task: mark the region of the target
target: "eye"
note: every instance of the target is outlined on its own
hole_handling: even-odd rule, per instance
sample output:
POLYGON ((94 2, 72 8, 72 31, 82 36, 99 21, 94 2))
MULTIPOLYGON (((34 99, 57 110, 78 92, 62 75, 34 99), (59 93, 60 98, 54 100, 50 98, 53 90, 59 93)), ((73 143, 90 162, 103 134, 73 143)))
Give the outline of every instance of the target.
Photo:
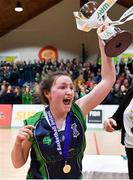
POLYGON ((73 90, 74 90, 74 86, 70 86, 70 89, 73 90))
POLYGON ((60 86, 60 89, 65 89, 67 87, 63 85, 64 86, 60 86))

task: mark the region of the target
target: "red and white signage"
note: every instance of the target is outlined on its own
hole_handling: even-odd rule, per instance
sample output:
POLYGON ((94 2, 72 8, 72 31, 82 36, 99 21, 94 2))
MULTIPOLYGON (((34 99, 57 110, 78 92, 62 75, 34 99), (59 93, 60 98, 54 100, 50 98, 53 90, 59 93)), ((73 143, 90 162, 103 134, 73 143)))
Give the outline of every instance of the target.
POLYGON ((5 104, 1 104, 0 107, 0 127, 10 127, 11 121, 12 107, 12 105, 5 104))

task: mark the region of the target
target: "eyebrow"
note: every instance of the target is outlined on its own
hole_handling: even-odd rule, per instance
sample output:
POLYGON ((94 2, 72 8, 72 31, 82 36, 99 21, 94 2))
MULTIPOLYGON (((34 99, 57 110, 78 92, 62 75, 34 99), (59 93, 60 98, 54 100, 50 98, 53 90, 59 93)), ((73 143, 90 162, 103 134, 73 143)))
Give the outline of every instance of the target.
POLYGON ((74 84, 72 83, 69 84, 64 82, 59 84, 60 85, 73 85, 74 87, 74 84))

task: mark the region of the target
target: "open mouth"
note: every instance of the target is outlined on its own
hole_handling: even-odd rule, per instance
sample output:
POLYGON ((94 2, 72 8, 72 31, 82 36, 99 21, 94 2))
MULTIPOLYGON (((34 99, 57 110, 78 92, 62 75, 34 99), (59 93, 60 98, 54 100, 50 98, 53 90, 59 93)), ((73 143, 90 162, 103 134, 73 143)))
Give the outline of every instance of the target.
POLYGON ((71 101, 70 99, 64 99, 63 102, 65 105, 70 105, 71 101))

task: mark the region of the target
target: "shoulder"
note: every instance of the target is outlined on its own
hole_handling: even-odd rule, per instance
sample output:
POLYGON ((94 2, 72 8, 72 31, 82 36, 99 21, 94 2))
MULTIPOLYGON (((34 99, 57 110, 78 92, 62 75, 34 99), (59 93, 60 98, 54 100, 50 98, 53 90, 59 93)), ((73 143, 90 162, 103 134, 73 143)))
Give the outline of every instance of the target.
POLYGON ((86 129, 86 124, 85 119, 81 110, 79 106, 75 103, 73 103, 71 108, 71 112, 75 113, 74 114, 78 119, 83 126, 85 131, 86 129))
POLYGON ((82 112, 79 106, 75 103, 73 103, 71 109, 72 112, 77 113, 82 113, 82 112))
POLYGON ((41 112, 38 112, 34 115, 25 120, 24 119, 24 124, 27 125, 35 125, 43 115, 43 111, 39 111, 41 112))

